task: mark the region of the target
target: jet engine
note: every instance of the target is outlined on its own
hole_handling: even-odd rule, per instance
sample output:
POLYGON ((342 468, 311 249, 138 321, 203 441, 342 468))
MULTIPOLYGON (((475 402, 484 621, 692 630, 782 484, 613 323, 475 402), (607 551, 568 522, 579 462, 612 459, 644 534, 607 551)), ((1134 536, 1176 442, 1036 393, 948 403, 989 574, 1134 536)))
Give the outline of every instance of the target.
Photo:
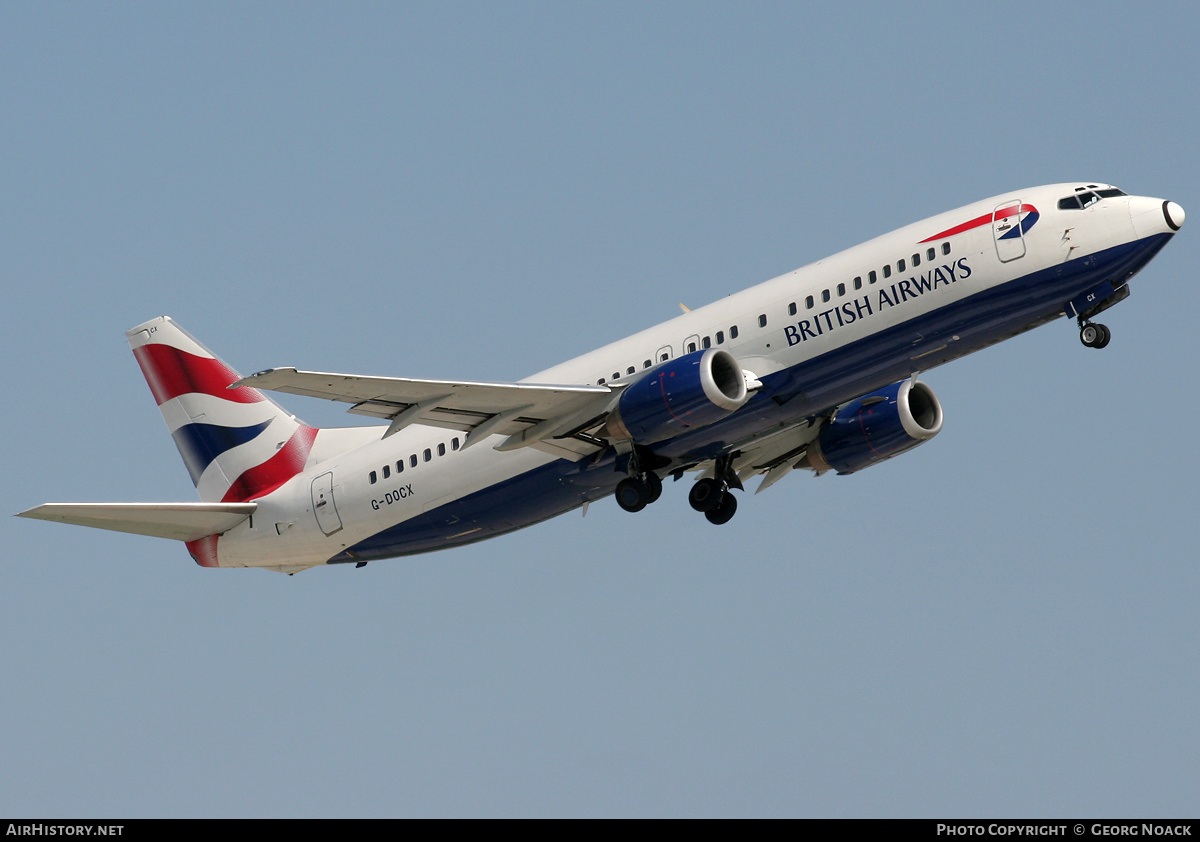
POLYGON ((614 438, 631 439, 641 444, 651 444, 718 421, 744 405, 749 398, 746 383, 740 364, 727 350, 709 348, 668 361, 648 371, 639 379, 625 388, 607 422, 608 433, 614 438))
POLYGON ((935 394, 929 386, 909 379, 895 383, 845 404, 823 426, 808 450, 808 462, 817 471, 835 470, 839 475, 852 473, 907 451, 929 440, 942 429, 943 413, 935 394))

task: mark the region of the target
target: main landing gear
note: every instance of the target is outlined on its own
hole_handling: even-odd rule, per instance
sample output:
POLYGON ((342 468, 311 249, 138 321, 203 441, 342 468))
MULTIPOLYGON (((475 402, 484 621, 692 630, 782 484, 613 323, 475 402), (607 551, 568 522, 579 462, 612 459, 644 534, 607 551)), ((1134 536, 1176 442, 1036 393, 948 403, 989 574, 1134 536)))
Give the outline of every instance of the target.
POLYGON ((737 475, 731 468, 731 456, 718 457, 714 466, 714 477, 701 478, 694 483, 689 494, 689 503, 693 509, 704 513, 707 520, 711 523, 721 525, 732 519, 737 509, 737 501, 731 491, 732 487, 742 491, 743 487, 737 475))
MULTIPOLYGON (((731 466, 734 454, 719 457, 714 461, 712 477, 706 477, 695 482, 689 494, 689 504, 697 511, 704 513, 708 521, 718 525, 727 523, 736 513, 737 501, 730 490, 734 488, 743 491, 743 486, 731 466)), ((663 489, 662 480, 654 470, 642 470, 650 464, 661 470, 670 463, 666 460, 657 460, 653 453, 647 450, 640 453, 635 449, 626 465, 630 474, 617 484, 614 495, 619 506, 627 512, 637 512, 659 499, 663 489)))
POLYGON ((640 475, 627 477, 619 482, 615 491, 615 497, 619 506, 627 512, 637 512, 654 502, 662 495, 662 481, 654 472, 650 471, 640 475))
POLYGON ((617 484, 614 495, 619 506, 627 512, 637 512, 659 499, 662 493, 662 481, 655 471, 666 468, 670 464, 670 460, 657 456, 649 448, 635 446, 618 461, 618 469, 629 474, 617 484))
POLYGON ((1092 348, 1103 348, 1107 346, 1111 338, 1111 331, 1103 324, 1088 322, 1083 322, 1080 327, 1080 341, 1086 346, 1092 348))
POLYGON ((718 525, 727 523, 736 513, 737 501, 726 484, 714 478, 703 478, 695 482, 689 494, 689 503, 694 510, 704 513, 709 522, 718 525))

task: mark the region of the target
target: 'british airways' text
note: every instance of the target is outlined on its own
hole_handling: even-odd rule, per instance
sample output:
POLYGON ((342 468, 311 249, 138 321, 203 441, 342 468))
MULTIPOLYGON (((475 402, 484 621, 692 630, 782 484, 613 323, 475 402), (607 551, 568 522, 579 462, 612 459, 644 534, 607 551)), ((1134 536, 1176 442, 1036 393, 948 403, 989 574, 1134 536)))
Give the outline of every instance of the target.
POLYGON ((970 277, 972 271, 964 257, 953 263, 933 268, 929 272, 896 282, 887 287, 881 287, 872 294, 861 296, 787 326, 784 330, 789 346, 819 337, 838 328, 843 327, 934 290, 943 285, 947 286, 970 277))

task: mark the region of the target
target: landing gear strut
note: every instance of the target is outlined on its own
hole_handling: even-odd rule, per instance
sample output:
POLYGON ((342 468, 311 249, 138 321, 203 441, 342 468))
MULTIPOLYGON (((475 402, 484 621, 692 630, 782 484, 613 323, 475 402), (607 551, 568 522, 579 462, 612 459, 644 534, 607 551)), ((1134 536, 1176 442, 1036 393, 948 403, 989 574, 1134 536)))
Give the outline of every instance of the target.
POLYGON ((1099 349, 1107 346, 1111 338, 1111 332, 1105 325, 1097 323, 1086 322, 1081 324, 1080 329, 1080 340, 1085 346, 1099 349))

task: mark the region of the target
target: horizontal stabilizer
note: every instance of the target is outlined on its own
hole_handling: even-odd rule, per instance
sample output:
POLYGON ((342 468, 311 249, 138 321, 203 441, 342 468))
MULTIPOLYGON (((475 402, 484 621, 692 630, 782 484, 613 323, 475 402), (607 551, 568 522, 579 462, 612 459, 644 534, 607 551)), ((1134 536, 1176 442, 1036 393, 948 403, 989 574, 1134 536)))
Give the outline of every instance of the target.
POLYGON ((207 536, 227 531, 253 514, 258 503, 196 503, 48 503, 20 513, 18 516, 182 541, 194 541, 207 536))

